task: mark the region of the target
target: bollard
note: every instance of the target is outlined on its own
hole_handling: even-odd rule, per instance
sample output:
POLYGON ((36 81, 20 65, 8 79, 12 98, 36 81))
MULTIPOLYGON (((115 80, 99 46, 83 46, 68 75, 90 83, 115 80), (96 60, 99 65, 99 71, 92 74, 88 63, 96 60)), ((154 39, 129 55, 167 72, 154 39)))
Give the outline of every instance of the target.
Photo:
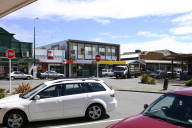
POLYGON ((168 78, 165 78, 164 81, 163 90, 167 90, 168 88, 168 78))

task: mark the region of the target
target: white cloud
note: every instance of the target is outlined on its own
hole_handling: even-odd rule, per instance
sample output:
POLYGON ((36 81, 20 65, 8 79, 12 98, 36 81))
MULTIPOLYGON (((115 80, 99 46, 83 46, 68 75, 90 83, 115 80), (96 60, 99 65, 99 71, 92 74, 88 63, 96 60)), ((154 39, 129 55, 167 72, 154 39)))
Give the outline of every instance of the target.
POLYGON ((172 34, 181 35, 188 34, 192 34, 192 26, 181 26, 177 27, 170 29, 170 32, 174 33, 172 34))
POLYGON ((174 22, 179 23, 179 25, 192 25, 192 12, 187 14, 186 14, 178 17, 172 20, 172 22, 173 22, 176 23, 174 22))
POLYGON ((169 35, 164 34, 160 34, 154 33, 147 31, 141 31, 136 34, 139 36, 151 37, 158 38, 164 38, 168 36, 169 35))
POLYGON ((134 49, 139 49, 143 51, 149 51, 165 49, 171 50, 171 51, 179 53, 192 53, 191 49, 192 47, 192 42, 190 43, 186 42, 182 42, 176 41, 174 38, 170 37, 166 37, 168 38, 163 38, 159 40, 156 40, 144 42, 129 42, 121 44, 121 53, 126 52, 132 52, 136 50, 134 49))
POLYGON ((102 36, 104 36, 114 39, 126 39, 130 37, 129 35, 120 35, 112 34, 108 32, 104 32, 99 34, 102 36))
POLYGON ((184 15, 178 17, 172 20, 172 22, 177 24, 177 27, 171 28, 170 31, 171 32, 174 34, 178 35, 191 34, 192 34, 192 12, 188 13, 184 15))
POLYGON ((68 19, 100 19, 97 21, 103 21, 106 23, 111 22, 108 20, 99 20, 102 19, 110 18, 115 19, 121 19, 138 17, 152 15, 165 15, 181 13, 192 11, 192 6, 191 8, 192 1, 190 0, 40 0, 36 2, 10 15, 11 18, 35 18, 33 17, 47 18, 51 19, 54 16, 63 17, 61 18, 68 19))

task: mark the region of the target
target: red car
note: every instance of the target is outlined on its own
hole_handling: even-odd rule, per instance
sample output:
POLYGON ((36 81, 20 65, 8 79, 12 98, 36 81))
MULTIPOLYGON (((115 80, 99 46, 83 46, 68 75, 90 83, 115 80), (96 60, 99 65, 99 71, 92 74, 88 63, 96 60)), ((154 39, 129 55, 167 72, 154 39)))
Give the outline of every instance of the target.
POLYGON ((122 120, 107 127, 108 128, 192 128, 192 88, 184 88, 186 89, 175 90, 163 95, 155 101, 150 105, 146 105, 144 106, 145 110, 142 113, 135 116, 129 117, 122 120))

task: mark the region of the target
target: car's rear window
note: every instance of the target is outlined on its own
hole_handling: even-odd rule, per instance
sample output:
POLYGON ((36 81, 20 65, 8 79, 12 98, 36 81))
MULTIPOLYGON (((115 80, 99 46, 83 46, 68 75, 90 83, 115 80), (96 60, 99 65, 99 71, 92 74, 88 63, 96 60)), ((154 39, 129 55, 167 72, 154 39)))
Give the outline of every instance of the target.
POLYGON ((88 85, 92 92, 105 91, 106 90, 103 86, 103 85, 99 83, 95 83, 89 82, 91 83, 84 83, 88 85))

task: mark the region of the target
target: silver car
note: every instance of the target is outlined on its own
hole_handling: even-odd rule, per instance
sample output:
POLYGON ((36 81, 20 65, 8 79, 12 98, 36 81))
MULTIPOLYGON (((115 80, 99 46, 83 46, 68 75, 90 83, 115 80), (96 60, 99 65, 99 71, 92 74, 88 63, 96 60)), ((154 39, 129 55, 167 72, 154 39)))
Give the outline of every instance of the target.
MULTIPOLYGON (((20 71, 14 71, 13 73, 12 71, 10 75, 12 80, 15 79, 29 79, 27 80, 32 79, 33 79, 33 76, 29 74, 26 74, 20 71)), ((9 74, 7 78, 9 79, 9 74)))
POLYGON ((112 69, 102 69, 102 76, 107 76, 111 77, 114 76, 114 73, 112 69))
POLYGON ((40 78, 46 78, 44 79, 49 78, 55 79, 59 78, 63 78, 64 76, 64 74, 58 73, 55 71, 47 71, 43 73, 40 73, 40 78))

